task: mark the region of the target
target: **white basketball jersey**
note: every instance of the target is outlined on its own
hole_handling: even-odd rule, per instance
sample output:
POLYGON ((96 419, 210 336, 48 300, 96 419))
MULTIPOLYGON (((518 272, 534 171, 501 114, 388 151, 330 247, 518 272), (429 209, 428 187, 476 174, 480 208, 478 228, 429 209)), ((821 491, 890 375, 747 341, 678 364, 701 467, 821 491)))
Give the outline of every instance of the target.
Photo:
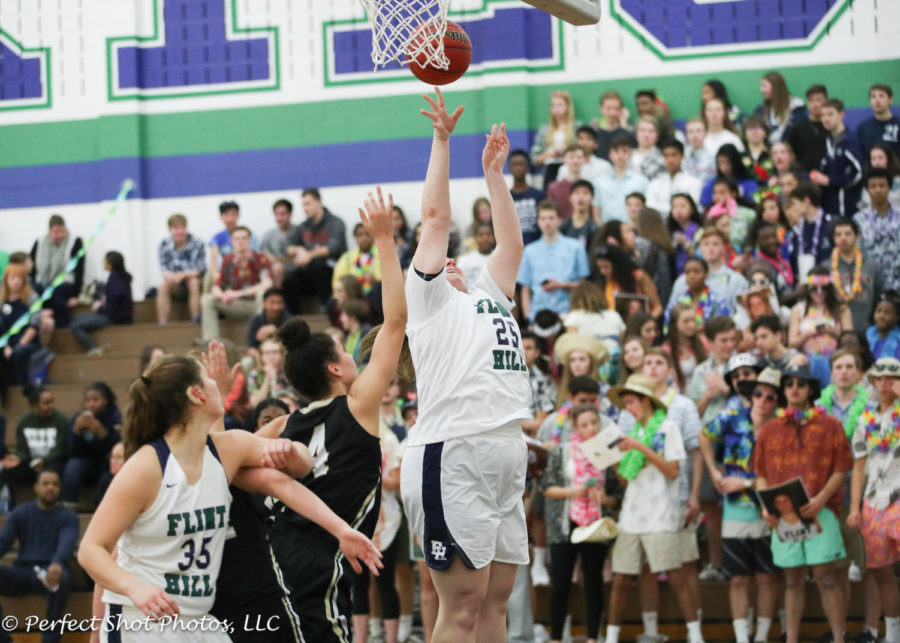
MULTIPOLYGON (((226 474, 220 462, 211 438, 207 438, 201 478, 193 485, 189 485, 183 471, 162 438, 149 443, 156 449, 163 472, 162 484, 154 503, 123 533, 118 542, 118 565, 150 585, 162 588, 174 599, 182 616, 201 616, 208 613, 214 602, 216 585, 229 523, 229 512, 232 499, 226 474)), ((102 601, 110 604, 133 605, 128 597, 105 590, 102 601)))
POLYGON ((419 410, 418 421, 407 439, 412 447, 490 431, 530 417, 531 389, 517 322, 510 312, 515 303, 502 292, 486 267, 467 293, 460 292, 447 282, 445 270, 428 282, 411 269, 405 286, 409 312, 407 334, 416 374, 419 410))

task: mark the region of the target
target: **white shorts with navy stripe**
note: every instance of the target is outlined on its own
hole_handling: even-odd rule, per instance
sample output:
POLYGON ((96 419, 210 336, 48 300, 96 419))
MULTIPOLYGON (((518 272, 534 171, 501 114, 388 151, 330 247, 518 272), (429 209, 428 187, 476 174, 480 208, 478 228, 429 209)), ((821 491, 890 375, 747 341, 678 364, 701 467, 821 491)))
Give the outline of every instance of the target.
POLYGON ((523 500, 527 460, 527 450, 519 423, 492 432, 407 448, 401 468, 401 496, 410 524, 422 547, 429 567, 438 570, 447 570, 457 554, 469 569, 482 569, 493 561, 522 565, 529 563, 528 542, 523 500))

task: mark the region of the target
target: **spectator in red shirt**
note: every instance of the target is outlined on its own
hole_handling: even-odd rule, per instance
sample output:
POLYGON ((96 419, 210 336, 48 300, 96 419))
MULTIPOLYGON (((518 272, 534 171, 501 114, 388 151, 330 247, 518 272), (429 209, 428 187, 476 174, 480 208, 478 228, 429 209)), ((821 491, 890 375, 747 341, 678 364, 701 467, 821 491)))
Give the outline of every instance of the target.
MULTIPOLYGON (((773 532, 771 543, 774 563, 784 569, 787 643, 796 643, 804 608, 806 571, 809 565, 820 592, 823 607, 836 643, 843 643, 846 614, 844 599, 835 571, 835 561, 846 557, 838 520, 842 502, 844 481, 852 466, 852 456, 841 422, 811 404, 819 395, 819 385, 808 365, 786 367, 782 372, 781 386, 787 401, 787 408, 778 410, 775 418, 764 425, 759 433, 753 453, 751 465, 757 476, 757 490, 775 486, 797 477, 802 479, 811 501, 799 510, 806 519, 817 519, 823 530, 812 538, 798 542, 782 542, 773 532)), ((772 527, 776 526, 778 519, 763 510, 763 515, 772 527)))
POLYGON ((224 257, 218 278, 210 293, 204 294, 201 299, 202 317, 202 335, 205 340, 219 339, 220 335, 218 313, 222 312, 227 316, 248 318, 259 312, 262 307, 262 295, 272 285, 271 268, 270 262, 264 254, 251 250, 251 233, 246 227, 238 226, 231 231, 231 237, 234 253, 224 257))

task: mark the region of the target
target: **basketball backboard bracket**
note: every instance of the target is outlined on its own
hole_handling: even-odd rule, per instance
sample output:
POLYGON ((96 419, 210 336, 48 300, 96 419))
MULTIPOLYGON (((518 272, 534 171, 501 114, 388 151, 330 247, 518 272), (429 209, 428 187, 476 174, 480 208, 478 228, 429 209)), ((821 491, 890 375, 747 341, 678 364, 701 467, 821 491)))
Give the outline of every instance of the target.
POLYGON ((568 23, 575 25, 588 25, 595 24, 599 21, 601 14, 600 0, 524 0, 526 3, 553 15, 568 23))

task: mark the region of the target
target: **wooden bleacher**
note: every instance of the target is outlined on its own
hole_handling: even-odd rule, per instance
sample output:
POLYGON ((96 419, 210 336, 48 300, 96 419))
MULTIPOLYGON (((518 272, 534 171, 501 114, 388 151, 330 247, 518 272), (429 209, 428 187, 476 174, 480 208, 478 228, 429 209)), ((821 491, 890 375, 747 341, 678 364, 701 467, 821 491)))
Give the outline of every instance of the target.
MULTIPOLYGON (((57 408, 70 415, 80 408, 83 388, 92 381, 101 380, 108 382, 123 406, 129 384, 138 374, 140 350, 146 345, 158 344, 170 351, 184 351, 194 348, 194 341, 200 337, 200 325, 189 321, 186 305, 173 302, 172 323, 163 327, 156 324, 154 301, 136 303, 134 325, 109 327, 94 334, 98 345, 107 344, 111 350, 104 356, 87 357, 67 330, 56 331, 51 346, 57 356, 48 371, 48 385, 54 392, 57 408)), ((708 641, 733 639, 726 583, 703 583, 704 635, 708 641)), ((91 581, 74 559, 71 565, 74 587, 66 610, 75 618, 89 618, 91 611, 91 581)), ((686 634, 679 615, 676 598, 667 585, 662 585, 660 595, 660 631, 674 641, 683 640, 686 634)), ((46 604, 40 596, 0 598, 4 615, 16 616, 22 625, 28 616, 44 615, 46 604)), ((808 589, 807 610, 802 633, 804 640, 815 640, 827 630, 815 588, 811 583, 808 589)), ((12 388, 9 403, 3 412, 7 420, 7 447, 15 450, 15 426, 29 407, 20 389, 12 388)), ((633 640, 642 630, 636 585, 628 602, 621 640, 633 640)), ((583 594, 580 587, 573 587, 570 603, 574 622, 573 635, 583 635, 583 594)), ((861 585, 852 586, 851 617, 847 630, 853 635, 860 631, 862 608, 861 585)), ((223 337, 238 346, 245 344, 245 322, 223 321, 221 325, 223 337)), ((549 623, 549 590, 538 587, 533 608, 538 622, 549 623)), ((41 636, 20 630, 12 637, 17 643, 38 642, 41 636)), ((321 330, 329 325, 326 316, 305 316, 314 330, 321 330)), ((16 488, 17 502, 24 502, 34 497, 31 487, 16 488)), ((85 634, 66 634, 62 640, 67 643, 86 643, 90 638, 85 634)), ((79 514, 82 534, 91 518, 91 512, 85 511, 79 514)), ((86 509, 93 495, 93 489, 85 489, 80 502, 86 509)), ((14 550, 0 560, 4 564, 10 564, 16 555, 14 550)), ((772 632, 773 641, 780 633, 776 623, 772 632)), ((6 517, 0 517, 1 527, 6 517)))

